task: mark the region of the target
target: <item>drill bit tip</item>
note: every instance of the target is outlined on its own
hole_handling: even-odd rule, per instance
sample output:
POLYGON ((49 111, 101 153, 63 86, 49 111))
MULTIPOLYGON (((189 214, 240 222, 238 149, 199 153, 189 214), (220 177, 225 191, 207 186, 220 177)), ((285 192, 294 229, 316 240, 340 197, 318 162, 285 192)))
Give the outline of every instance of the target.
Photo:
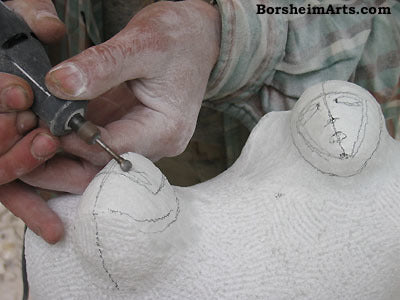
POLYGON ((122 171, 126 172, 130 171, 132 167, 132 163, 119 155, 115 152, 106 144, 101 140, 100 135, 100 130, 92 123, 84 118, 80 113, 76 113, 69 121, 68 125, 77 133, 80 138, 81 138, 89 144, 93 144, 96 143, 112 157, 118 162, 122 171))
POLYGON ((98 137, 97 137, 95 141, 98 144, 108 153, 118 162, 122 171, 126 172, 130 171, 132 167, 132 163, 129 161, 123 158, 119 155, 117 154, 108 146, 98 137))
POLYGON ((131 170, 132 168, 132 163, 129 161, 125 159, 123 159, 120 163, 120 167, 122 171, 127 172, 131 170))

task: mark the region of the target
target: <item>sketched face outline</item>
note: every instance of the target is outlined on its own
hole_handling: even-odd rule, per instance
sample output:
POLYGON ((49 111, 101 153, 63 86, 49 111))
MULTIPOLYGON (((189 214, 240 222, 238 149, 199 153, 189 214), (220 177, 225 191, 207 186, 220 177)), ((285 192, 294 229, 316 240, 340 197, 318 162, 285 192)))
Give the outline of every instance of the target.
POLYGON ((134 167, 128 172, 123 172, 115 161, 110 162, 105 168, 96 175, 84 193, 78 207, 74 225, 72 242, 77 256, 85 267, 84 271, 95 275, 90 283, 100 288, 105 286, 111 289, 128 291, 136 288, 129 283, 137 284, 161 267, 161 261, 148 254, 155 249, 167 253, 173 249, 174 229, 163 235, 178 219, 180 215, 180 202, 168 180, 156 166, 149 160, 135 153, 131 153, 129 159, 134 167), (119 242, 123 242, 123 247, 114 247, 119 242), (140 248, 135 244, 140 243, 140 248))
POLYGON ((357 154, 365 135, 367 122, 367 109, 366 100, 353 93, 342 93, 338 92, 328 94, 322 93, 313 99, 300 111, 297 126, 298 131, 304 142, 310 150, 326 160, 331 159, 336 159, 343 160, 352 158, 357 154))
POLYGON ((176 221, 180 212, 179 201, 176 196, 166 177, 159 170, 154 168, 148 161, 138 164, 136 158, 136 154, 131 160, 134 165, 129 172, 122 171, 117 163, 113 162, 94 177, 100 181, 100 187, 97 193, 92 214, 99 215, 114 215, 117 219, 121 218, 125 220, 125 226, 131 226, 132 231, 137 230, 142 233, 158 233, 167 229, 170 225, 176 221), (105 192, 104 187, 110 188, 117 186, 124 187, 125 191, 118 189, 115 193, 105 192), (152 176, 141 169, 146 169, 146 165, 153 170, 157 171, 152 176), (125 195, 134 195, 134 198, 129 200, 125 195), (113 202, 108 200, 113 198, 113 202), (164 197, 168 195, 171 197, 164 197))
POLYGON ((346 81, 332 80, 319 83, 306 89, 292 110, 291 123, 291 133, 294 145, 303 159, 320 172, 327 175, 345 177, 356 175, 362 171, 378 148, 384 126, 384 118, 380 106, 372 95, 362 87, 346 81))

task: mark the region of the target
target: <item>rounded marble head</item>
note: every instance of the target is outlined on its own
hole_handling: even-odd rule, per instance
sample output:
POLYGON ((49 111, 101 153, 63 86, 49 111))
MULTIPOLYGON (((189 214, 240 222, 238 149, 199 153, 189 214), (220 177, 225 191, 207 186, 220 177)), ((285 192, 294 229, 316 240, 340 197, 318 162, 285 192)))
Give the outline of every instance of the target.
POLYGON ((295 106, 292 113, 291 130, 294 143, 302 157, 315 168, 323 173, 338 176, 352 176, 362 171, 379 146, 383 125, 383 117, 380 107, 372 95, 364 89, 352 83, 341 81, 328 81, 314 85, 305 91, 295 106))
POLYGON ((80 202, 72 232, 72 239, 77 256, 87 272, 96 278, 94 282, 100 287, 110 289, 125 290, 134 289, 151 274, 159 270, 164 258, 171 250, 171 244, 177 240, 172 236, 175 232, 167 229, 177 220, 179 213, 179 202, 173 189, 166 178, 152 162, 137 154, 129 154, 129 160, 133 166, 129 172, 122 171, 117 163, 112 161, 95 177, 87 188, 80 202))

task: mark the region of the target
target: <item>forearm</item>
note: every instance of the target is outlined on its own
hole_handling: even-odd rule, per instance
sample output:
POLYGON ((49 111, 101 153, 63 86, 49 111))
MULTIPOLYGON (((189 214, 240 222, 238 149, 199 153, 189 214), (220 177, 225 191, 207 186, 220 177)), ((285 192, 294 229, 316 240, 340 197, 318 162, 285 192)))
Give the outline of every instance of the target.
MULTIPOLYGON (((272 110, 290 109, 300 95, 309 86, 321 80, 338 79, 352 81, 366 88, 384 102, 393 98, 400 71, 399 62, 400 44, 398 36, 399 26, 400 4, 395 1, 385 1, 382 5, 390 8, 390 14, 349 14, 349 7, 355 12, 377 6, 374 1, 360 1, 347 5, 348 13, 344 13, 342 5, 333 5, 333 9, 342 8, 338 13, 315 14, 307 13, 307 9, 315 8, 302 0, 284 4, 280 2, 251 0, 247 1, 235 0, 227 1, 219 0, 218 5, 222 20, 222 36, 220 57, 209 81, 206 104, 242 119, 247 118, 244 122, 253 126, 261 115, 272 110), (257 5, 264 5, 271 12, 273 7, 275 13, 257 14, 257 5), (233 102, 240 105, 233 112, 229 104, 233 102), (289 9, 290 5, 294 7, 293 12, 284 13, 283 8, 289 9), (301 7, 305 10, 305 14, 295 14, 301 7)), ((332 1, 328 1, 314 7, 327 9, 332 1)))

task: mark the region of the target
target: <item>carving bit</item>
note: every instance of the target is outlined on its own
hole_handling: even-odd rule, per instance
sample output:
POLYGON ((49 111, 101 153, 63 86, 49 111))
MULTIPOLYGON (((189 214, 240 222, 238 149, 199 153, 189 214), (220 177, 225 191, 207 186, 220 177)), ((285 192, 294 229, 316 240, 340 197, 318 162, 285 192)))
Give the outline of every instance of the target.
POLYGON ((85 119, 82 115, 78 113, 71 118, 68 124, 71 128, 71 129, 75 131, 79 137, 89 144, 94 144, 96 143, 116 160, 120 166, 121 170, 125 172, 131 171, 132 166, 131 162, 123 158, 119 155, 115 153, 112 149, 101 140, 100 135, 100 131, 97 126, 90 122, 85 119))

